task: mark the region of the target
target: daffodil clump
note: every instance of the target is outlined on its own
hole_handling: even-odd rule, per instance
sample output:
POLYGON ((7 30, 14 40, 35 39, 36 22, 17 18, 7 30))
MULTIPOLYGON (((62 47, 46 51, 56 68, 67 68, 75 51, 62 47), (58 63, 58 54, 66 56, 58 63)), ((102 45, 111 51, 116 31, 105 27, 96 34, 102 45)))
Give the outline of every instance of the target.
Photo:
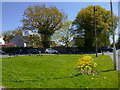
POLYGON ((88 56, 83 56, 85 57, 80 58, 78 62, 77 63, 77 67, 76 67, 79 71, 81 73, 85 75, 94 75, 98 73, 96 72, 95 68, 97 64, 94 62, 92 57, 88 56))

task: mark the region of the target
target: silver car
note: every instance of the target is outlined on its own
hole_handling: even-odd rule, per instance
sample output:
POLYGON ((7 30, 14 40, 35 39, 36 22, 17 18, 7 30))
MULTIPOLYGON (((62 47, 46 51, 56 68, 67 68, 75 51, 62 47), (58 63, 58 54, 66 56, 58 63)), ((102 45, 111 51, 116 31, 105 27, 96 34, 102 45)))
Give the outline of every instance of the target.
POLYGON ((49 53, 50 54, 51 53, 52 54, 56 53, 57 55, 58 51, 51 48, 49 48, 45 50, 45 53, 49 53))

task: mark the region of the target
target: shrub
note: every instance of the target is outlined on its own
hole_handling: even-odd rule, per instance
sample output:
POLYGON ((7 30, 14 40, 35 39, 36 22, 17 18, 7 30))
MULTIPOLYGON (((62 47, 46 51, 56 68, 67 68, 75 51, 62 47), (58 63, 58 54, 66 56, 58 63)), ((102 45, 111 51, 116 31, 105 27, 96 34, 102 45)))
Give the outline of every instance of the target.
POLYGON ((7 43, 2 46, 4 47, 17 47, 17 45, 13 43, 7 43))
POLYGON ((77 67, 76 67, 79 72, 85 75, 94 75, 98 74, 95 69, 96 65, 97 65, 94 61, 92 57, 88 56, 83 56, 85 57, 80 58, 78 62, 77 63, 77 67))

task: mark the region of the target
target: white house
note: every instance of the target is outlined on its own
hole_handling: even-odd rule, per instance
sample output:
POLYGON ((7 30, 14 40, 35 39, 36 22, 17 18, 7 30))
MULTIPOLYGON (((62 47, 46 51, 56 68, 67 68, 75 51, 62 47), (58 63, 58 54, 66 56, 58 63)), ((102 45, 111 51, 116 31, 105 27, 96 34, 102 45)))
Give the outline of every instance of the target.
POLYGON ((23 31, 23 36, 27 36, 34 35, 40 35, 36 32, 33 32, 29 30, 25 30, 27 31, 23 31))
POLYGON ((0 45, 4 45, 5 43, 6 42, 2 39, 4 38, 0 38, 0 45))

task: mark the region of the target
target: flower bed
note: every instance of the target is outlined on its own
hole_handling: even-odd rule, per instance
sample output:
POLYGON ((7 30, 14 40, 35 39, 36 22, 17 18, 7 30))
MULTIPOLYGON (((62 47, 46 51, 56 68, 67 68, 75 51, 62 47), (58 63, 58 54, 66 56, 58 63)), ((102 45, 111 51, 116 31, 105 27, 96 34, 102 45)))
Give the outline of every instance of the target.
POLYGON ((88 56, 83 56, 85 57, 80 58, 78 62, 77 63, 77 67, 76 67, 79 72, 85 75, 93 75, 98 74, 95 69, 95 68, 97 64, 98 63, 95 63, 92 57, 88 56))

